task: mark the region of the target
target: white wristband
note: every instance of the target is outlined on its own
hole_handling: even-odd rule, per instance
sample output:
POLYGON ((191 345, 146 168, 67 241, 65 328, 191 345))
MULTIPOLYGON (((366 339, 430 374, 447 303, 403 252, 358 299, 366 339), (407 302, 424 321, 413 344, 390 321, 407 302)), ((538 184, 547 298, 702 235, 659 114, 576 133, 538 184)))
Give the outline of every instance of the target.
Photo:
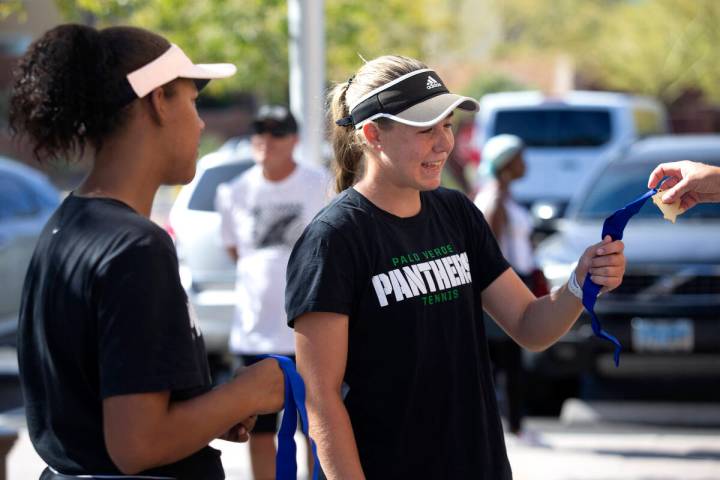
POLYGON ((575 271, 573 270, 567 284, 569 291, 575 296, 582 301, 583 297, 583 292, 577 280, 575 271))

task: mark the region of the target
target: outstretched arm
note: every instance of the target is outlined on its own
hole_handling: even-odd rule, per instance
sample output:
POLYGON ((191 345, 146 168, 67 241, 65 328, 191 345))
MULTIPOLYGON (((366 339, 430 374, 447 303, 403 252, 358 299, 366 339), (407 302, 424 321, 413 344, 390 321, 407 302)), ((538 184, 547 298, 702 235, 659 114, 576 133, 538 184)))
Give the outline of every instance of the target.
MULTIPOLYGON (((535 298, 513 270, 509 268, 482 292, 483 305, 487 311, 504 330, 520 345, 531 351, 539 351, 549 347, 570 329, 582 311, 582 301, 574 296, 565 285, 556 291, 540 298, 535 298)), ((609 291, 620 285, 625 269, 624 244, 620 241, 610 242, 610 236, 603 241, 588 248, 581 257, 575 271, 578 283, 582 285, 588 272, 595 283, 602 286, 602 291, 609 291)))
POLYGON ((720 202, 720 167, 686 160, 678 162, 659 164, 650 175, 647 186, 652 189, 663 177, 670 177, 662 186, 668 191, 661 197, 664 203, 672 203, 679 199, 681 200, 681 206, 685 211, 699 203, 720 202))

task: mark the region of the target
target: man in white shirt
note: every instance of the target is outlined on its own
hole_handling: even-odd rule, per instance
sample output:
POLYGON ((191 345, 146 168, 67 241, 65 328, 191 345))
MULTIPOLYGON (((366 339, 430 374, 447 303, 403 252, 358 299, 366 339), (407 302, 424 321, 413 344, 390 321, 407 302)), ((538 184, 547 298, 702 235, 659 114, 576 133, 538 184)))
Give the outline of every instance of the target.
MULTIPOLYGON (((292 330, 287 326, 284 301, 286 267, 292 247, 306 226, 328 200, 329 177, 324 170, 296 163, 293 152, 298 140, 297 122, 285 106, 264 106, 258 112, 253 122, 252 149, 256 165, 230 182, 219 186, 216 201, 221 216, 221 228, 222 242, 237 263, 236 311, 230 339, 230 349, 246 366, 258 361, 258 355, 271 354, 294 355, 294 339, 292 330)), ((253 471, 256 480, 275 479, 275 451, 274 436, 277 426, 277 414, 259 417, 250 440, 250 448, 253 471)))

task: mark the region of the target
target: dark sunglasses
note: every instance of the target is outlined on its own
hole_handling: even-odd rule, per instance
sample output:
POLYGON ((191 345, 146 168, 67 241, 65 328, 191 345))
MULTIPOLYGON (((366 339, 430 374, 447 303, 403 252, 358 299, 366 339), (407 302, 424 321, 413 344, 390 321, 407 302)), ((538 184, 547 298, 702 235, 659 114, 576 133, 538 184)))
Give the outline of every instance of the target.
POLYGON ((288 135, 295 133, 285 125, 276 124, 274 125, 261 122, 253 122, 253 133, 260 135, 268 133, 275 138, 281 138, 288 135))

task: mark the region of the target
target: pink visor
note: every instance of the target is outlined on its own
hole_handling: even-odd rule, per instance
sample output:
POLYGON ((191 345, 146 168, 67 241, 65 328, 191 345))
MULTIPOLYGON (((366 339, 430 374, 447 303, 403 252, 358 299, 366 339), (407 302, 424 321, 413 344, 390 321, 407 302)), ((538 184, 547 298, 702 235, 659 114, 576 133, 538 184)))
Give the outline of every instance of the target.
POLYGON ((178 45, 172 44, 170 48, 159 57, 142 67, 128 74, 127 79, 138 98, 142 98, 156 88, 179 78, 207 80, 230 77, 236 72, 236 66, 227 63, 215 64, 194 64, 178 45))

